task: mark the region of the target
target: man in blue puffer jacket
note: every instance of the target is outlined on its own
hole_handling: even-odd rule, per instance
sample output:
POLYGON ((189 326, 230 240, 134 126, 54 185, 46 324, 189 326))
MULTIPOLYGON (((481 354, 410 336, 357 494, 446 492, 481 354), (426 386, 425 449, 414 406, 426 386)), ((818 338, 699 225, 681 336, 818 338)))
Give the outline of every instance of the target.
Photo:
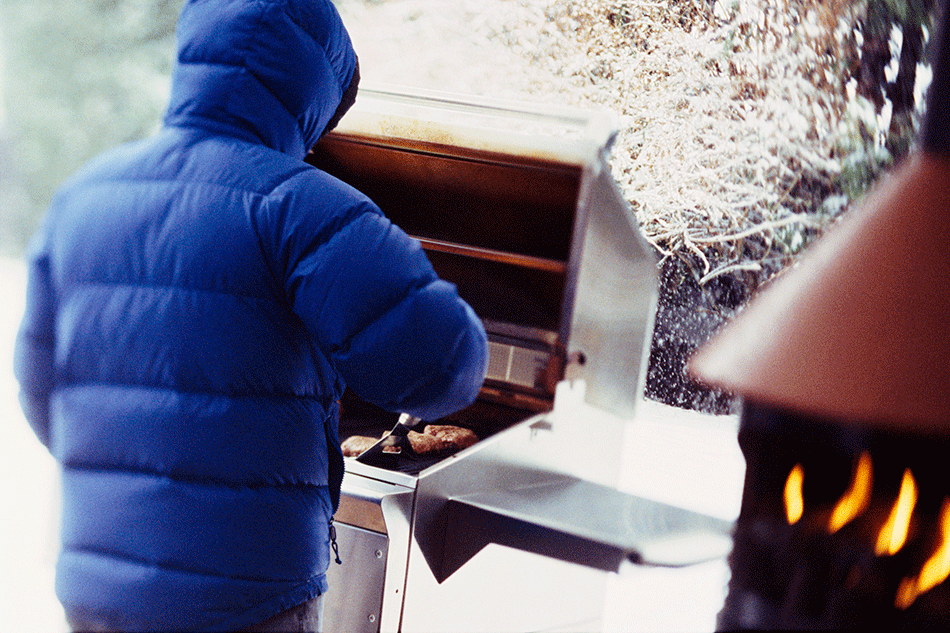
POLYGON ((229 630, 253 628, 325 593, 330 520, 338 500, 343 461, 339 451, 337 401, 346 385, 370 403, 434 420, 472 402, 484 377, 488 353, 482 324, 449 284, 438 279, 420 248, 356 190, 303 162, 304 155, 353 99, 358 78, 356 55, 331 0, 190 0, 183 9, 178 28, 178 57, 165 124, 158 135, 99 157, 63 186, 31 245, 27 311, 18 338, 15 362, 24 410, 35 432, 62 464, 62 549, 57 568, 57 593, 74 626, 102 630, 229 630))

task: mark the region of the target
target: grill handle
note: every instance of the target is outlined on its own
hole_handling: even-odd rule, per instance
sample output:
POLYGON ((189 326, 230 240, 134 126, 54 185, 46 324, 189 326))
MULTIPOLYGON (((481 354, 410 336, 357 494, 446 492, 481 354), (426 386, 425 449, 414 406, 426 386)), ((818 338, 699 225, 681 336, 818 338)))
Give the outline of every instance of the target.
POLYGON ((412 236, 421 243, 424 250, 459 255, 481 260, 507 264, 529 269, 564 274, 567 269, 567 265, 561 261, 491 249, 471 246, 452 242, 412 236))

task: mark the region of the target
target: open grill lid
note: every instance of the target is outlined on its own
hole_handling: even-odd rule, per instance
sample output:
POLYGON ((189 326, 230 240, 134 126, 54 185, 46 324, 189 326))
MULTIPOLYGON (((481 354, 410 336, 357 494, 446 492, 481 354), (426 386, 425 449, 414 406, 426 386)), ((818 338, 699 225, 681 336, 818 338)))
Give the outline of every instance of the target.
POLYGON ((398 226, 420 239, 439 275, 457 285, 460 294, 485 321, 492 343, 489 383, 551 401, 556 383, 563 378, 586 381, 587 403, 629 419, 643 391, 656 293, 655 258, 610 173, 606 158, 617 128, 610 113, 545 108, 488 100, 473 100, 426 92, 405 94, 393 89, 361 90, 357 102, 338 127, 318 144, 307 160, 366 192, 398 226))

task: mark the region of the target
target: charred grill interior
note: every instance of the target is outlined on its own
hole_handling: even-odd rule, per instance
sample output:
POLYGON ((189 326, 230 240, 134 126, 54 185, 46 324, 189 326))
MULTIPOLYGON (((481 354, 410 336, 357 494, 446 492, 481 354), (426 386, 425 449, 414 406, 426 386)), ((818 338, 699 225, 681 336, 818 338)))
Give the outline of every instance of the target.
MULTIPOLYGON (((460 294, 484 321, 490 338, 489 375, 479 400, 471 408, 438 422, 472 429, 481 440, 535 413, 550 410, 556 383, 563 378, 564 360, 562 333, 565 293, 581 174, 580 166, 474 150, 461 151, 431 142, 376 142, 370 139, 331 134, 308 157, 308 161, 362 191, 375 201, 394 223, 419 240, 440 277, 455 284, 460 294)), ((393 428, 397 416, 362 402, 349 391, 342 403, 341 440, 354 435, 379 437, 393 428)), ((444 458, 445 454, 419 456, 407 455, 387 461, 391 469, 414 474, 444 458)))
POLYGON ((580 167, 473 151, 461 153, 434 143, 376 144, 370 140, 333 136, 326 139, 309 161, 369 195, 395 224, 421 241, 439 275, 457 285, 460 294, 483 319, 551 331, 559 330, 568 259, 570 254, 580 175, 580 167))

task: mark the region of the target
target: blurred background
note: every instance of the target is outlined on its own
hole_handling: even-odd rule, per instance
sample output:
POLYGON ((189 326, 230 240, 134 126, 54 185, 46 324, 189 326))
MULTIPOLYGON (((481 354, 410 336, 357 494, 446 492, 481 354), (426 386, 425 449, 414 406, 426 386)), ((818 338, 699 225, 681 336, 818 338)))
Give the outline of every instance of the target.
MULTIPOLYGON (((686 357, 747 300, 754 290, 783 267, 913 146, 930 77, 927 50, 935 0, 350 0, 336 0, 362 59, 363 81, 614 111, 620 124, 611 166, 661 264, 661 292, 647 388, 649 398, 679 407, 726 414, 734 409, 733 398, 690 382, 682 372, 686 357)), ((182 0, 92 0, 88 2, 0 0, 0 254, 18 258, 58 184, 88 159, 111 146, 146 136, 157 128, 166 101, 174 47, 174 26, 182 0)))

